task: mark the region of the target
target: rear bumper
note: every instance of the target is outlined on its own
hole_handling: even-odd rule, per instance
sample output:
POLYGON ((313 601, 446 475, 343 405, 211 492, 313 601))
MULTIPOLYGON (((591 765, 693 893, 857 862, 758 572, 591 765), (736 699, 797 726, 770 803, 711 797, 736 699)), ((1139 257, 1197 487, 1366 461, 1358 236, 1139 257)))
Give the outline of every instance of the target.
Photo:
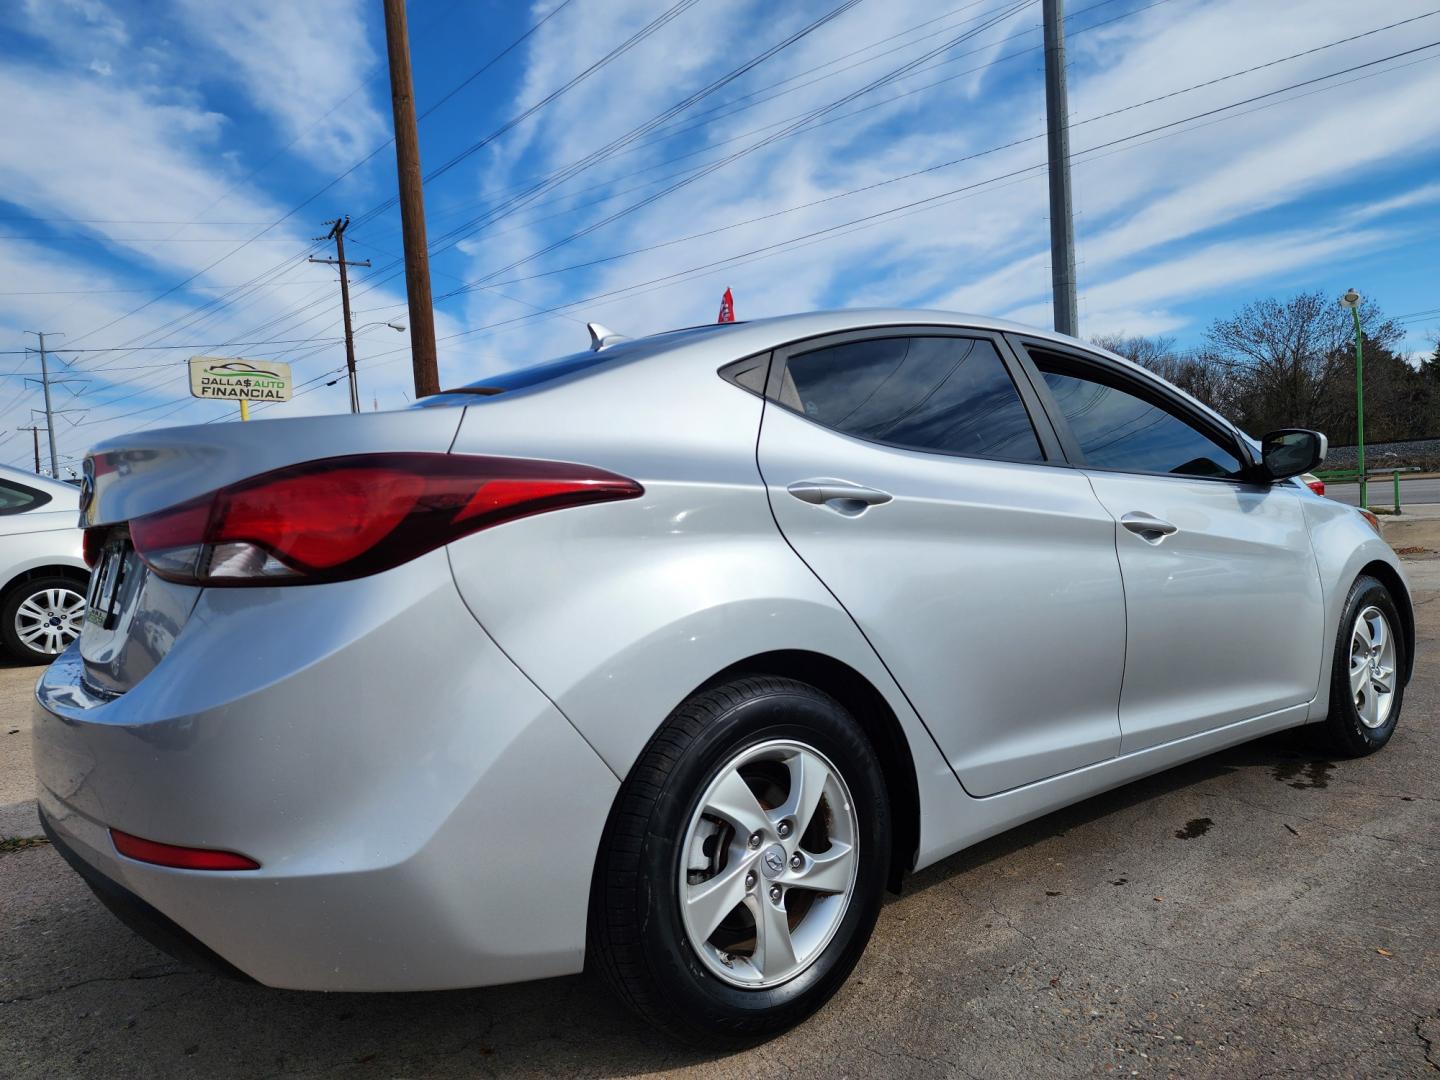
POLYGON ((105 907, 135 933, 170 955, 194 968, 248 982, 248 977, 158 910, 86 862, 52 826, 43 809, 39 815, 43 831, 53 847, 87 884, 105 907))
POLYGON ((38 683, 34 748, 40 807, 57 842, 131 912, 154 913, 227 964, 267 985, 299 989, 394 991, 474 986, 570 973, 582 967, 590 872, 618 781, 558 711, 496 647, 460 601, 443 550, 362 581, 280 590, 207 590, 159 667, 121 698, 101 698, 87 691, 76 649, 59 658, 38 683), (215 872, 167 869, 124 858, 110 842, 110 827, 167 843, 238 851, 260 862, 260 870, 215 872))

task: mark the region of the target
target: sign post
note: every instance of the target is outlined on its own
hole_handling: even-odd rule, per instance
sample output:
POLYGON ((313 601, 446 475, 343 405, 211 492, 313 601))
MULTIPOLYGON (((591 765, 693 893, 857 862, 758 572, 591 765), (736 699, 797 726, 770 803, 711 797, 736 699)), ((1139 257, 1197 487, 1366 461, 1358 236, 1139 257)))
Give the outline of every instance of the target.
POLYGON ((231 357, 192 356, 189 362, 191 394, 197 398, 238 401, 242 421, 249 420, 249 401, 283 402, 292 399, 293 383, 290 364, 279 362, 231 357))

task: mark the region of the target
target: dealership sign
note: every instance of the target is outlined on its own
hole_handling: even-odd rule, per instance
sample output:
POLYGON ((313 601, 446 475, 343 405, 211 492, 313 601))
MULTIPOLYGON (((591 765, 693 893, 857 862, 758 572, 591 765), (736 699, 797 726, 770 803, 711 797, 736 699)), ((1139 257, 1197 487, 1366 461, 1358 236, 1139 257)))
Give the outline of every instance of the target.
POLYGON ((189 362, 191 394, 198 398, 244 401, 260 401, 281 402, 291 400, 293 384, 290 365, 286 363, 229 357, 193 356, 189 362))

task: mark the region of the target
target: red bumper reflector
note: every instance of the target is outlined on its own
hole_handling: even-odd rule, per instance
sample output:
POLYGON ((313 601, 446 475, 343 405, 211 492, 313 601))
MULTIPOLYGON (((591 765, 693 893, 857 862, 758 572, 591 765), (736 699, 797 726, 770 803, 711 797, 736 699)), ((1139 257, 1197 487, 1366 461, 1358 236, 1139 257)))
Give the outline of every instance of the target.
POLYGON ((234 852, 177 846, 144 839, 115 829, 110 829, 111 837, 117 851, 129 858, 156 865, 193 870, 252 870, 260 868, 260 864, 252 859, 234 852))

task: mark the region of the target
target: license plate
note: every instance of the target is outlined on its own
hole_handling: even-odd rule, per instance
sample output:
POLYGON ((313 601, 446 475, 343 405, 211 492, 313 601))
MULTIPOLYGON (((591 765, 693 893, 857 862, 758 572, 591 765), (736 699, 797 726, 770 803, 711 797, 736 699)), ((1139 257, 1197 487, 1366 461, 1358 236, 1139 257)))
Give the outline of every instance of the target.
POLYGON ((117 539, 106 545, 102 551, 99 563, 92 574, 87 597, 86 622, 105 629, 114 629, 122 608, 123 599, 131 590, 126 588, 131 573, 132 549, 128 541, 117 539))

